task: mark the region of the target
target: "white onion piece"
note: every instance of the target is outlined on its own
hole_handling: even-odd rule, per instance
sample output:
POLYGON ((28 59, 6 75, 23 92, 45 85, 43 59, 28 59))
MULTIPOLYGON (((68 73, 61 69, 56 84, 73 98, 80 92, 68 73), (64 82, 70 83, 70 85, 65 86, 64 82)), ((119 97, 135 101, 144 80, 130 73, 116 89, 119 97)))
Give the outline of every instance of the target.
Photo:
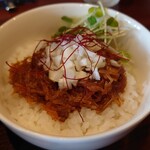
POLYGON ((59 55, 52 57, 52 59, 53 61, 55 66, 59 67, 61 64, 61 60, 62 56, 60 55, 59 55))
POLYGON ((113 60, 110 60, 111 65, 115 67, 120 67, 120 65, 117 61, 113 60))
POLYGON ((60 69, 56 71, 49 70, 49 79, 50 79, 55 82, 58 82, 60 78, 61 79, 63 77, 63 73, 64 71, 62 67, 61 69, 60 69))
POLYGON ((75 71, 75 65, 73 61, 69 60, 67 61, 66 62, 64 65, 67 70, 68 68, 67 72, 69 69, 70 71, 73 67, 75 71), (71 68, 71 69, 70 69, 70 68, 71 68))
POLYGON ((94 52, 91 51, 87 49, 83 46, 78 44, 84 38, 80 35, 77 35, 72 41, 68 42, 69 41, 64 41, 61 43, 52 43, 50 46, 46 47, 46 58, 45 63, 46 61, 47 68, 49 71, 49 77, 52 81, 57 82, 58 82, 59 89, 67 88, 71 89, 72 87, 77 85, 78 79, 82 79, 88 77, 89 75, 91 79, 100 80, 99 68, 103 67, 107 64, 106 63, 105 57, 100 56, 94 52), (92 70, 92 74, 90 74, 91 72, 92 70), (51 71, 54 70, 56 71, 51 71))
POLYGON ((69 47, 67 48, 66 48, 63 54, 63 59, 64 61, 69 58, 69 60, 74 60, 75 59, 75 55, 74 54, 72 55, 73 52, 75 48, 69 47))
POLYGON ((98 68, 97 67, 93 69, 93 71, 92 78, 96 80, 100 80, 100 75, 98 71, 98 68))
POLYGON ((84 71, 78 71, 80 72, 76 72, 76 77, 75 75, 76 79, 85 78, 87 76, 88 76, 86 72, 84 71))
POLYGON ((95 58, 97 54, 94 52, 87 50, 87 53, 90 58, 90 59, 94 59, 95 58))
POLYGON ((78 71, 82 70, 82 69, 81 65, 80 65, 78 60, 75 60, 74 63, 76 71, 78 71))
POLYGON ((90 66, 90 62, 88 58, 85 57, 83 58, 79 61, 79 65, 82 67, 90 66))
POLYGON ((101 68, 105 66, 106 64, 106 58, 105 57, 96 55, 93 60, 93 65, 92 63, 93 68, 95 65, 97 68, 101 68))

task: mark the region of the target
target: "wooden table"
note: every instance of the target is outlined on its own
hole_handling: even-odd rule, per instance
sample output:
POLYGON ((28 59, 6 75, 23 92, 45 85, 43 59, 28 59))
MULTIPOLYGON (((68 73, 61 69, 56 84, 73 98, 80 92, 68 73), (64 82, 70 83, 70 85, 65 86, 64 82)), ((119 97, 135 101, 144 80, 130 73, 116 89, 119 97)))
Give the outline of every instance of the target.
MULTIPOLYGON (((129 134, 125 137, 119 141, 105 148, 102 149, 104 150, 133 150, 146 150, 150 149, 150 114, 140 125, 129 134)), ((121 2, 113 8, 130 16, 137 20, 150 30, 150 0, 121 0, 121 2)), ((32 145, 19 138, 19 137, 14 134, 9 130, 0 122, 0 150, 42 150, 42 149, 32 145)), ((5 22, 9 19, 23 12, 31 9, 37 7, 44 5, 55 3, 66 2, 84 2, 81 0, 69 0, 71 1, 63 0, 35 0, 35 2, 27 2, 21 5, 18 5, 16 11, 10 13, 1 8, 0 9, 0 25, 5 22)))

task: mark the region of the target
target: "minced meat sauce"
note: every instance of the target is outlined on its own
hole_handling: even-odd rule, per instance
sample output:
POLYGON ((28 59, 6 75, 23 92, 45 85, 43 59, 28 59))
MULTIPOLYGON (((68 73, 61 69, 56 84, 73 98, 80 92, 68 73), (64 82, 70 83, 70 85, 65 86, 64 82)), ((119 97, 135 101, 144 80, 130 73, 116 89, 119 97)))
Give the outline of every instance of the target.
POLYGON ((79 81, 76 87, 74 87, 71 89, 65 89, 59 90, 57 83, 51 81, 48 77, 48 73, 40 66, 36 67, 26 58, 24 61, 13 64, 13 67, 10 67, 10 82, 13 86, 15 92, 22 96, 30 103, 35 102, 33 103, 38 103, 42 104, 42 106, 47 112, 54 120, 65 121, 68 117, 70 113, 76 110, 80 111, 82 107, 89 108, 98 112, 102 112, 108 105, 115 101, 120 105, 120 100, 119 93, 123 92, 126 85, 126 81, 125 70, 121 67, 114 67, 108 64, 106 67, 99 70, 101 74, 101 80, 97 81, 88 79, 79 81))
POLYGON ((100 80, 96 80, 88 78, 82 79, 79 80, 76 86, 74 86, 70 89, 66 88, 60 90, 57 83, 49 79, 48 72, 42 65, 36 65, 41 56, 39 51, 36 53, 34 53, 34 57, 29 57, 19 62, 10 65, 9 73, 10 72, 9 80, 10 78, 10 84, 12 84, 14 91, 27 100, 30 104, 35 103, 41 104, 41 107, 55 120, 63 122, 68 118, 69 114, 74 111, 78 111, 80 113, 81 108, 84 107, 94 110, 98 113, 102 112, 106 108, 113 102, 118 103, 116 104, 121 105, 120 93, 123 93, 126 85, 126 80, 125 69, 121 66, 115 66, 110 63, 111 58, 118 60, 119 58, 113 54, 108 51, 102 51, 98 54, 106 57, 106 65, 98 70, 101 76, 100 80))

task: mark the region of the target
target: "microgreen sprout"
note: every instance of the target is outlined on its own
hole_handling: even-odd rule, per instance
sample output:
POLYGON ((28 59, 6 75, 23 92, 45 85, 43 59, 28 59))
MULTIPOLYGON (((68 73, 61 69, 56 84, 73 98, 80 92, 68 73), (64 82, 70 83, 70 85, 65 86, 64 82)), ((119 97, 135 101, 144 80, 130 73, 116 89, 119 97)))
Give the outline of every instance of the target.
POLYGON ((91 26, 97 23, 97 20, 95 16, 91 16, 87 19, 88 21, 88 22, 91 26))
POLYGON ((66 32, 69 28, 66 26, 61 26, 58 30, 53 37, 56 37, 61 35, 66 32))
MULTIPOLYGON (((60 35, 66 32, 69 32, 70 29, 79 26, 85 27, 89 29, 94 33, 96 34, 99 39, 100 39, 106 44, 110 46, 112 45, 114 46, 113 49, 114 49, 118 52, 119 51, 119 47, 117 42, 117 38, 119 38, 125 35, 126 34, 126 30, 122 28, 121 27, 118 20, 117 21, 117 16, 112 16, 108 13, 107 8, 104 8, 101 2, 98 0, 98 6, 90 7, 88 10, 87 15, 82 18, 77 22, 75 22, 72 18, 65 16, 64 15, 61 19, 67 23, 67 25, 66 26, 62 26, 55 35, 55 36, 60 35)), ((121 54, 126 57, 127 53, 122 51, 121 54)))
POLYGON ((67 16, 62 16, 62 18, 61 19, 66 22, 69 23, 73 23, 73 19, 67 16))
POLYGON ((107 26, 116 27, 118 27, 119 26, 118 21, 113 17, 111 17, 107 19, 107 26))

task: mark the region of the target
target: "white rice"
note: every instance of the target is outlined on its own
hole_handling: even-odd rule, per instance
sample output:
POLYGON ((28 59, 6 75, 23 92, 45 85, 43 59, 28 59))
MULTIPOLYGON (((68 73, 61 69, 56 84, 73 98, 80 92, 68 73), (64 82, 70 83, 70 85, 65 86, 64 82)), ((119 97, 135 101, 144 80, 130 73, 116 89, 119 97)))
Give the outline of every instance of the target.
MULTIPOLYGON (((12 117, 13 121, 25 128, 41 133, 50 135, 63 136, 80 136, 89 135, 106 131, 119 126, 123 124, 133 117, 139 106, 140 102, 140 96, 136 88, 136 81, 132 75, 127 71, 126 75, 127 77, 127 85, 124 92, 121 96, 124 101, 120 108, 115 102, 99 115, 95 111, 86 108, 82 108, 81 112, 81 116, 76 111, 70 114, 69 118, 63 123, 56 121, 52 120, 51 116, 48 115, 45 110, 43 110, 37 105, 29 105, 24 98, 20 97, 16 94, 13 93, 13 88, 8 82, 8 67, 7 65, 5 75, 6 79, 6 83, 3 92, 4 99, 3 102, 4 107, 6 107, 10 116, 12 117), (81 117, 82 115, 84 122, 81 117)), ((35 43, 23 48, 18 48, 11 58, 8 62, 16 62, 16 60, 22 60, 26 56, 30 55, 34 49, 35 43)))

